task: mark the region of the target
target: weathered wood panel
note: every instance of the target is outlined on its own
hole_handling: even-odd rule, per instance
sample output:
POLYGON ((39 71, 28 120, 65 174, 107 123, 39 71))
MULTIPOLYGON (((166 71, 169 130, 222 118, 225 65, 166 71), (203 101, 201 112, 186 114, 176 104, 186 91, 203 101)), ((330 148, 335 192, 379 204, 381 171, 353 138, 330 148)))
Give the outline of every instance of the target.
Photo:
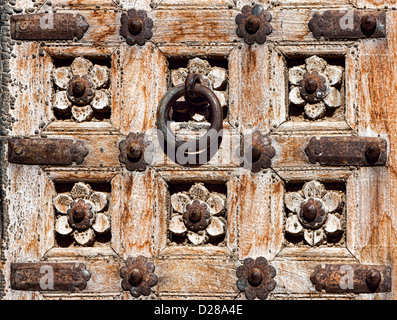
POLYGON ((113 124, 121 133, 126 135, 130 132, 148 132, 155 127, 156 113, 159 101, 166 92, 167 70, 167 61, 160 51, 153 44, 149 43, 142 47, 135 46, 131 47, 126 44, 122 44, 119 49, 119 57, 114 56, 114 63, 116 63, 116 59, 120 59, 120 64, 115 64, 112 70, 112 111, 111 120, 113 124))
POLYGON ((237 47, 230 53, 229 60, 229 121, 232 126, 239 126, 243 129, 261 129, 265 131, 269 131, 270 123, 269 90, 269 52, 267 44, 259 46, 255 45, 251 46, 243 45, 237 47))
POLYGON ((51 58, 40 49, 38 43, 32 42, 25 42, 14 46, 13 53, 16 56, 10 58, 11 82, 9 87, 11 96, 15 98, 13 106, 10 111, 10 115, 15 119, 12 126, 11 135, 34 135, 37 131, 41 123, 48 123, 53 116, 51 108, 51 94, 53 90, 51 79, 51 73, 53 66, 51 58))
POLYGON ((234 211, 237 210, 238 227, 238 251, 237 255, 239 259, 243 259, 247 257, 252 257, 263 256, 271 261, 277 253, 281 250, 284 239, 283 231, 283 221, 284 209, 283 198, 284 190, 283 183, 275 174, 270 171, 254 174, 242 170, 237 170, 238 180, 229 183, 229 193, 238 195, 238 199, 235 207, 230 209, 234 211))
POLYGON ((52 203, 52 197, 55 191, 53 184, 38 166, 28 166, 13 164, 9 164, 7 168, 8 186, 6 192, 6 200, 9 204, 7 214, 4 218, 7 226, 7 234, 6 236, 7 248, 4 252, 4 257, 8 260, 1 266, 6 282, 6 298, 13 299, 18 299, 23 297, 28 298, 26 293, 20 294, 9 289, 10 271, 10 262, 36 262, 40 260, 46 251, 53 247, 55 241, 53 232, 54 218, 55 215, 52 203))
POLYGON ((159 246, 164 246, 165 238, 166 227, 168 212, 165 212, 164 204, 159 204, 159 211, 155 206, 160 202, 156 201, 158 191, 164 197, 165 187, 158 176, 152 169, 148 169, 144 172, 129 172, 124 170, 112 180, 112 209, 113 213, 112 218, 112 247, 119 255, 125 259, 129 256, 143 255, 150 257, 159 252, 159 246))
POLYGON ((159 280, 157 287, 160 298, 169 299, 184 299, 188 298, 201 299, 231 299, 237 296, 238 292, 236 284, 237 278, 235 274, 236 264, 234 261, 227 259, 207 259, 205 256, 200 258, 178 258, 164 257, 164 259, 155 259, 156 270, 159 280))
MULTIPOLYGON (((394 105, 395 97, 396 78, 394 76, 396 69, 397 32, 396 34, 397 14, 390 10, 387 15, 387 39, 361 41, 357 49, 358 60, 357 65, 357 103, 358 107, 357 114, 358 119, 357 128, 359 135, 368 136, 380 136, 386 138, 389 142, 388 164, 386 168, 361 168, 354 177, 352 191, 357 207, 354 227, 352 250, 359 258, 361 262, 382 263, 393 265, 392 269, 396 269, 396 228, 397 219, 395 202, 396 196, 396 159, 397 137, 396 127, 397 113, 394 105)), ((395 284, 393 290, 393 298, 397 297, 395 284)))

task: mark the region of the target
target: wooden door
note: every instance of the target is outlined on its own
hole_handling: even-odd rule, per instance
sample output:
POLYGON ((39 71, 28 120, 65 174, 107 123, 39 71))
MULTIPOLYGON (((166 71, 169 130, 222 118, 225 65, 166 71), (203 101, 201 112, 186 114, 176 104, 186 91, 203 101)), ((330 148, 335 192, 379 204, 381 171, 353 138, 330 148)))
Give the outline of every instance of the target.
MULTIPOLYGON (((397 183, 394 169, 396 141, 394 96, 397 43, 396 30, 397 18, 391 1, 356 0, 352 1, 294 0, 263 1, 259 3, 272 17, 266 37, 249 45, 236 34, 236 17, 250 1, 230 0, 95 1, 54 0, 50 1, 16 0, 2 6, 2 157, 2 209, 1 295, 5 299, 135 299, 133 292, 141 299, 240 299, 253 298, 290 299, 394 299, 395 286, 381 293, 328 292, 317 290, 312 280, 316 266, 325 264, 358 265, 376 265, 391 267, 391 279, 395 277, 396 217, 396 197, 397 183), (183 83, 188 73, 202 73, 208 78, 223 110, 223 136, 219 149, 211 160, 201 165, 180 165, 169 159, 160 146, 156 123, 159 101, 172 87, 183 83), (312 136, 351 137, 379 137, 387 141, 387 162, 381 166, 341 165, 333 166, 310 162, 305 150, 312 136), (386 11, 386 37, 355 39, 316 39, 308 26, 315 11, 365 9, 386 11), (18 290, 11 287, 12 263, 70 263, 83 263, 91 276, 82 290, 18 290), (81 14, 89 27, 79 40, 15 40, 10 37, 10 15, 46 12, 81 14), (9 162, 7 139, 24 137, 81 141, 88 151, 82 162, 70 165, 20 164, 9 162), (256 172, 241 166, 237 150, 242 137, 259 131, 275 151, 270 166, 256 172), (119 145, 131 133, 144 134, 152 144, 153 158, 143 171, 129 170, 119 159, 119 145), (154 264, 157 278, 142 294, 122 288, 120 269, 139 256, 154 264), (131 9, 144 10, 153 21, 152 36, 143 44, 129 44, 120 33, 122 15, 131 9), (245 274, 238 267, 256 260, 260 266, 267 263, 273 267, 263 267, 269 280, 265 292, 242 292, 237 283, 245 274), (309 104, 298 89, 304 73, 320 72, 329 86, 327 96, 309 104), (96 93, 89 103, 82 106, 68 98, 67 92, 71 78, 87 73, 96 93), (68 211, 80 198, 91 205, 97 218, 81 231, 68 220, 68 211), (197 200, 210 212, 209 220, 200 231, 189 229, 183 219, 186 205, 197 200), (314 230, 299 220, 300 208, 313 197, 325 211, 323 219, 314 230)), ((200 134, 208 128, 208 114, 192 107, 175 111, 176 130, 189 135, 200 134)))

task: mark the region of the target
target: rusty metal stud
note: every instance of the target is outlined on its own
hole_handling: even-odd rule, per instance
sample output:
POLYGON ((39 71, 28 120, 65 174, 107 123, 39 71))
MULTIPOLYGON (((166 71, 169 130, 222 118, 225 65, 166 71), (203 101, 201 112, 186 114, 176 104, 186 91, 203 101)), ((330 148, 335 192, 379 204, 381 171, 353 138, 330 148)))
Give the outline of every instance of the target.
POLYGON ((240 291, 245 293, 245 295, 248 300, 252 300, 256 298, 261 299, 267 299, 269 293, 276 287, 276 283, 274 279, 276 272, 275 268, 273 266, 269 265, 267 260, 263 257, 259 257, 255 259, 248 258, 243 261, 243 265, 238 267, 236 271, 237 278, 238 276, 237 286, 240 291))
POLYGON ((327 10, 320 14, 319 12, 314 13, 308 24, 308 26, 314 37, 317 39, 324 37, 324 39, 346 39, 375 38, 382 38, 386 37, 386 11, 354 10, 327 10))
POLYGON ((146 296, 150 295, 152 291, 151 287, 153 287, 157 284, 158 280, 157 276, 154 272, 155 270, 155 266, 152 262, 148 262, 146 258, 142 256, 138 256, 137 258, 129 257, 125 262, 125 266, 121 267, 120 272, 120 277, 122 278, 121 285, 122 289, 130 292, 132 296, 137 298, 142 295, 146 296))
POLYGON ((68 222, 71 227, 80 230, 84 230, 92 226, 94 219, 94 212, 91 210, 93 209, 91 204, 82 199, 77 200, 79 201, 74 201, 70 204, 70 208, 67 210, 68 222))
POLYGON ((152 145, 147 139, 146 135, 142 133, 130 133, 126 138, 119 143, 119 148, 120 152, 119 159, 120 162, 125 164, 127 170, 132 171, 136 170, 139 171, 143 171, 146 169, 147 165, 151 163, 153 155, 150 149, 152 145))
POLYGON ((240 165, 245 168, 250 168, 252 172, 258 172, 262 169, 270 168, 271 164, 271 160, 275 155, 275 149, 271 145, 271 141, 269 137, 264 137, 259 131, 255 131, 250 135, 244 136, 241 140, 240 146, 237 151, 237 154, 240 159, 240 165))
POLYGON ((194 200, 193 202, 186 205, 186 210, 183 214, 183 221, 185 225, 189 230, 194 231, 204 230, 208 225, 210 221, 210 212, 207 204, 198 200, 194 200))
POLYGON ((325 223, 327 216, 325 211, 322 207, 322 202, 312 198, 310 198, 302 202, 298 215, 299 220, 304 227, 311 229, 317 229, 321 227, 325 223))
POLYGON ((153 22, 152 19, 148 18, 145 10, 139 10, 131 9, 121 15, 121 20, 120 35, 126 39, 127 44, 132 45, 137 44, 141 46, 145 44, 147 40, 151 38, 153 34, 152 30, 153 26, 153 22))
POLYGON ((90 80, 87 75, 80 76, 76 75, 70 79, 67 90, 67 95, 70 101, 75 104, 81 106, 89 104, 93 99, 95 95, 93 83, 90 80))
POLYGON ((303 75, 303 79, 300 82, 300 92, 303 99, 310 103, 316 103, 321 101, 327 96, 328 92, 328 87, 326 78, 318 73, 316 70, 312 72, 307 72, 303 75))
POLYGON ((372 291, 376 290, 376 289, 379 285, 381 281, 381 275, 379 271, 373 268, 369 270, 368 270, 366 274, 366 281, 369 288, 372 291))
POLYGON ((138 269, 133 269, 128 277, 128 281, 131 285, 132 286, 136 287, 137 286, 141 283, 143 279, 142 272, 138 269))
POLYGON ((368 162, 368 163, 373 164, 377 162, 379 158, 381 152, 380 148, 378 144, 373 142, 368 142, 365 149, 365 156, 368 162))
POLYGON ((310 278, 310 279, 318 292, 324 291, 328 293, 364 293, 391 292, 391 269, 389 266, 379 265, 344 264, 325 264, 316 266, 310 278))
POLYGON ((363 15, 361 19, 361 27, 363 32, 368 35, 374 32, 377 26, 377 21, 376 17, 372 14, 370 13, 366 13, 368 14, 363 15))
POLYGON ((74 38, 81 39, 89 28, 89 24, 85 20, 83 16, 79 14, 69 13, 50 13, 46 14, 33 14, 13 15, 10 20, 11 35, 12 39, 21 40, 73 40, 74 38))
POLYGON ((259 44, 263 44, 266 40, 267 35, 271 34, 272 30, 273 30, 270 24, 272 17, 270 13, 264 10, 261 5, 257 5, 251 6, 247 5, 242 8, 242 13, 240 13, 236 16, 235 21, 238 26, 236 30, 236 34, 241 38, 244 38, 245 43, 250 45, 256 42, 259 44))

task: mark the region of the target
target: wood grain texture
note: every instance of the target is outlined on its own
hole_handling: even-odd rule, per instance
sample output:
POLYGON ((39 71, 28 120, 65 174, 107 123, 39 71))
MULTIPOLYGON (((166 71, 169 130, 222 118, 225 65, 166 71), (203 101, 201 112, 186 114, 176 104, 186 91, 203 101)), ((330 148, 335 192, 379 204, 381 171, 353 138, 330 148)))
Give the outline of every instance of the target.
POLYGON ((148 132, 155 127, 156 114, 158 103, 166 91, 167 69, 167 61, 160 51, 152 43, 148 43, 142 47, 135 46, 131 47, 126 44, 121 45, 119 51, 119 57, 113 59, 120 59, 120 65, 115 64, 112 70, 112 113, 111 120, 113 124, 122 134, 126 135, 130 132, 148 132))
POLYGON ((6 298, 13 299, 23 297, 27 294, 20 294, 9 290, 10 270, 10 262, 36 262, 40 260, 47 250, 54 246, 55 242, 53 228, 55 214, 51 199, 55 192, 53 184, 38 166, 26 166, 13 164, 9 164, 7 168, 7 176, 9 180, 9 185, 6 191, 7 195, 6 199, 9 204, 8 208, 7 247, 3 254, 7 260, 1 267, 6 281, 6 298))
POLYGON ((112 223, 112 247, 121 257, 125 259, 129 256, 143 255, 150 257, 157 253, 160 247, 164 246, 166 233, 165 225, 167 214, 161 204, 158 211, 156 208, 157 200, 160 192, 164 198, 165 186, 153 170, 148 169, 144 172, 131 172, 124 170, 112 180, 112 204, 113 208, 112 223))
POLYGON ((229 218, 232 212, 237 215, 238 225, 234 228, 238 230, 238 238, 234 242, 238 243, 238 250, 237 255, 240 260, 249 257, 263 256, 271 261, 277 253, 281 250, 283 241, 283 199, 284 190, 282 181, 270 171, 253 174, 245 170, 235 170, 238 175, 238 179, 231 180, 228 185, 230 194, 234 195, 238 195, 237 201, 233 202, 234 207, 229 207, 229 218))
MULTIPOLYGON (((387 38, 378 40, 361 42, 357 49, 357 72, 356 76, 357 82, 357 130, 360 136, 380 136, 389 141, 388 165, 383 168, 362 168, 351 178, 352 184, 351 193, 357 208, 351 208, 355 215, 354 225, 350 225, 354 231, 352 235, 352 249, 355 255, 360 258, 360 262, 383 263, 391 265, 394 271, 396 268, 396 228, 397 219, 395 202, 396 196, 396 158, 397 136, 396 127, 397 113, 394 106, 396 81, 394 75, 396 71, 396 63, 397 35, 396 31, 397 15, 394 11, 389 11, 387 15, 387 38)), ((392 297, 396 298, 395 284, 392 297)), ((393 277, 397 276, 395 270, 393 277)))
POLYGON ((156 272, 159 276, 158 289, 158 294, 160 298, 171 299, 185 299, 189 297, 196 299, 230 299, 238 294, 236 284, 237 278, 235 274, 236 262, 229 259, 206 259, 205 257, 199 258, 176 258, 166 257, 160 260, 155 260, 156 268, 156 272))
POLYGON ((53 66, 51 59, 47 54, 43 56, 39 54, 40 50, 38 43, 32 42, 24 42, 19 45, 15 45, 13 51, 15 57, 10 59, 11 78, 11 82, 9 87, 11 96, 15 98, 13 109, 10 110, 10 114, 15 120, 10 135, 34 135, 41 122, 48 123, 53 115, 51 108, 51 94, 53 90, 51 79, 51 73, 53 66), (44 94, 45 92, 50 94, 44 94))
POLYGON ((269 131, 270 124, 269 89, 269 53, 268 46, 265 44, 260 46, 256 45, 251 46, 243 45, 236 48, 230 53, 229 60, 229 121, 232 126, 240 126, 242 130, 247 129, 260 129, 265 131, 269 131))

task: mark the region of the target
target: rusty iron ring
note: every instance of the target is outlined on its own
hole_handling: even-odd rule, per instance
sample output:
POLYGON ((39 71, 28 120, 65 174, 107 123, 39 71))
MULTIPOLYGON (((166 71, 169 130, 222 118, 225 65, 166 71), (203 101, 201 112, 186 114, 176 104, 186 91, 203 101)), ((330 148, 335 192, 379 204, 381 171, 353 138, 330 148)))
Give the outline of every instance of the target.
POLYGON ((223 126, 223 112, 219 101, 215 94, 209 88, 198 83, 196 83, 193 88, 195 94, 202 96, 207 100, 211 111, 211 125, 206 134, 200 138, 193 141, 187 141, 179 139, 171 129, 170 129, 168 120, 170 111, 174 103, 185 94, 185 83, 174 87, 163 96, 159 104, 157 112, 157 128, 163 133, 166 144, 171 147, 175 147, 175 150, 182 146, 187 150, 191 150, 202 151, 198 148, 205 145, 209 148, 213 143, 218 143, 219 133, 223 126))
POLYGON ((202 96, 196 93, 194 89, 195 85, 198 83, 209 88, 210 88, 210 84, 208 80, 207 82, 205 78, 202 74, 192 73, 186 77, 185 84, 185 98, 188 103, 194 106, 203 106, 208 104, 208 102, 205 97, 202 96))

